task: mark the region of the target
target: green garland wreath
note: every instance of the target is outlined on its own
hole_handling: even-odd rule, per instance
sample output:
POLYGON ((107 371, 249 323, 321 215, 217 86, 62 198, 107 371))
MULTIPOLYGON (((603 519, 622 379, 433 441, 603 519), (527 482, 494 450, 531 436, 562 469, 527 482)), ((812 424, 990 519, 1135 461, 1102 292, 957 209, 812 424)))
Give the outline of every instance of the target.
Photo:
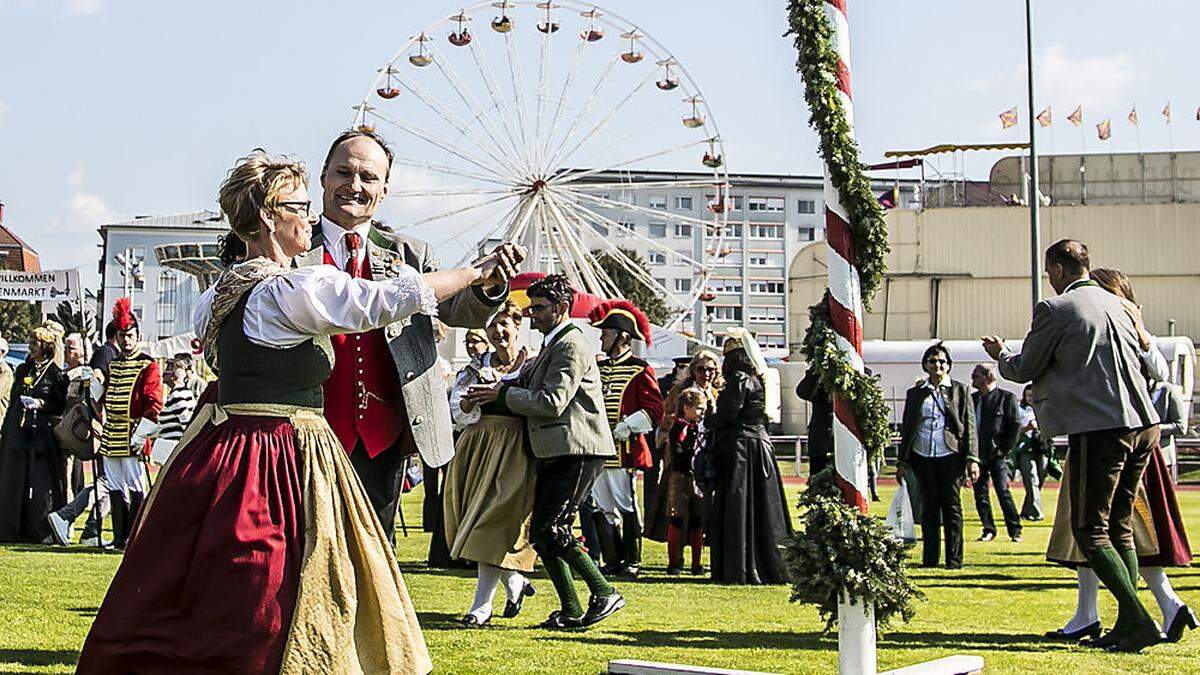
MULTIPOLYGON (((884 627, 897 615, 906 621, 915 613, 914 602, 923 596, 906 575, 905 545, 897 542, 879 520, 846 504, 830 468, 812 477, 798 504, 801 514, 801 528, 783 542, 783 555, 792 580, 792 601, 816 605, 828 632, 836 623, 839 600, 844 597, 873 605, 877 622, 884 627)), ((810 111, 810 124, 818 134, 821 154, 832 182, 847 213, 864 306, 869 308, 871 300, 883 281, 889 249, 883 213, 862 170, 857 143, 853 140, 837 85, 839 57, 833 45, 833 29, 825 12, 826 0, 789 0, 789 29, 784 36, 794 36, 798 70, 805 85, 805 98, 810 111)), ((809 309, 810 323, 801 350, 810 368, 815 369, 825 390, 848 401, 862 432, 868 459, 875 463, 893 440, 882 392, 874 378, 856 371, 836 344, 836 337, 829 315, 829 292, 809 309)))

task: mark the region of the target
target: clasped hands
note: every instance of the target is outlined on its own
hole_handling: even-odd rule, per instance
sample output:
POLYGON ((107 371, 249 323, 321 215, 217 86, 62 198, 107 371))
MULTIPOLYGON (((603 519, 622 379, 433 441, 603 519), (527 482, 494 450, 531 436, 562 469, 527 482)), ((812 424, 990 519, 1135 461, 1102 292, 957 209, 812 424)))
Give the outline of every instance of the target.
POLYGON ((511 243, 505 243, 496 247, 492 253, 475 263, 474 267, 479 270, 480 276, 474 283, 489 291, 501 288, 514 276, 518 273, 518 266, 525 260, 527 253, 524 247, 511 243))

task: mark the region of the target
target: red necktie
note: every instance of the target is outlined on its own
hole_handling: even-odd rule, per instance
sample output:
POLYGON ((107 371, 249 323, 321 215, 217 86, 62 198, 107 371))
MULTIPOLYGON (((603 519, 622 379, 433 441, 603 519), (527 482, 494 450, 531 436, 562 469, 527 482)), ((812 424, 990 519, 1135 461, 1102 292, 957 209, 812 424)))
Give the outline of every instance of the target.
POLYGON ((348 251, 348 254, 345 271, 353 277, 361 277, 358 255, 358 251, 360 239, 360 235, 356 232, 350 231, 345 236, 345 240, 348 251))

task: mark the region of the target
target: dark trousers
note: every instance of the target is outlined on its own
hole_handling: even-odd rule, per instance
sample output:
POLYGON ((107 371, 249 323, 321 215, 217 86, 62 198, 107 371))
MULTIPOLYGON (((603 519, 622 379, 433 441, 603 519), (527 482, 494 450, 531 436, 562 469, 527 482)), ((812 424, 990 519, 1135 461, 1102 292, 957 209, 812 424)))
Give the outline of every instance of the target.
POLYGON ((922 497, 921 523, 923 542, 923 566, 935 566, 939 562, 941 530, 945 531, 946 568, 960 568, 963 563, 963 521, 960 491, 964 478, 964 460, 960 454, 936 458, 928 458, 913 454, 910 463, 922 497))
POLYGON ((604 458, 587 456, 563 456, 537 460, 535 494, 530 526, 530 537, 533 548, 543 557, 559 557, 577 544, 572 531, 573 522, 580 505, 589 494, 593 483, 604 467, 604 458))
POLYGON ((1012 537, 1021 536, 1022 528, 1019 511, 1012 496, 1009 485, 1011 479, 1007 462, 1002 458, 995 458, 980 464, 980 477, 975 482, 973 488, 976 507, 985 533, 996 534, 996 529, 990 499, 989 483, 993 483, 1000 503, 1008 535, 1012 537))
POLYGON ((1076 541, 1085 554, 1110 545, 1120 550, 1134 550, 1132 515, 1136 493, 1151 454, 1159 445, 1159 428, 1155 425, 1138 430, 1116 429, 1069 435, 1067 467, 1070 475, 1071 527, 1076 541))
POLYGON ((395 545, 395 525, 401 492, 405 462, 404 454, 399 447, 394 446, 382 452, 373 458, 369 457, 360 440, 350 455, 350 460, 362 484, 371 505, 388 537, 389 543, 395 545))

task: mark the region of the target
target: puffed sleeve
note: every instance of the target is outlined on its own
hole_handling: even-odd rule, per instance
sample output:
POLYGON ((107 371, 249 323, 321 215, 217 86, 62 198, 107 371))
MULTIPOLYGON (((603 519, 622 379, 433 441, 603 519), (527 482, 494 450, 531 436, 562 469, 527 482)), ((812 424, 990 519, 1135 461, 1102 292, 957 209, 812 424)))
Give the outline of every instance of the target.
POLYGON ((253 343, 268 347, 287 348, 308 340, 313 336, 363 332, 381 327, 419 313, 437 316, 436 296, 417 271, 408 268, 400 270, 398 276, 380 281, 355 278, 332 266, 318 265, 299 268, 263 281, 250 291, 243 323, 246 336, 253 343))
POLYGON ((461 405, 469 387, 478 381, 478 372, 476 363, 472 363, 459 371, 450 393, 450 411, 455 430, 460 431, 473 424, 477 423, 482 416, 481 407, 477 405, 468 412, 462 410, 461 405))

